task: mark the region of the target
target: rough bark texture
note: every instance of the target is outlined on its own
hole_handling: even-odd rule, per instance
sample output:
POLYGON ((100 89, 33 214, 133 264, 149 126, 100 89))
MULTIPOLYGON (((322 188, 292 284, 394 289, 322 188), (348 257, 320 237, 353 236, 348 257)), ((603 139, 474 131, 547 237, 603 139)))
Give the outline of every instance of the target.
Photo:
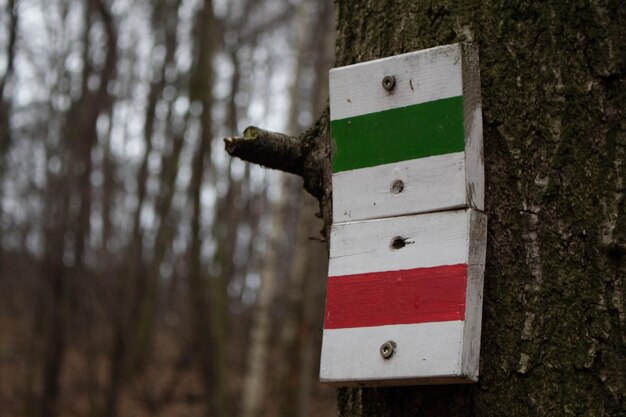
POLYGON ((474 41, 480 48, 483 104, 486 200, 489 227, 482 338, 480 381, 477 385, 357 389, 340 389, 338 403, 341 416, 622 416, 626 414, 626 311, 624 303, 626 268, 626 220, 624 196, 624 175, 626 156, 625 44, 626 8, 623 1, 532 2, 528 1, 402 1, 344 0, 336 2, 338 23, 337 66, 460 41, 474 41))
POLYGON ((245 129, 243 137, 239 138, 237 137, 225 138, 225 146, 228 153, 233 156, 267 167, 298 175, 303 175, 303 156, 301 142, 298 138, 279 133, 268 131, 250 126, 245 129))

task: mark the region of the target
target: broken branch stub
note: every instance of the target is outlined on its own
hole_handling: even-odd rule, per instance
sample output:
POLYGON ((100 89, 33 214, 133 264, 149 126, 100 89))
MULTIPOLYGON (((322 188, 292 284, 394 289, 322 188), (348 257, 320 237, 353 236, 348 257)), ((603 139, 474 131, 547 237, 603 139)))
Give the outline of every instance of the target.
POLYGON ((233 157, 237 157, 245 161, 261 165, 268 168, 275 169, 300 176, 303 176, 304 164, 304 157, 302 142, 299 138, 279 133, 267 131, 253 126, 250 126, 244 130, 243 137, 228 137, 224 139, 226 151, 233 157))
POLYGON ((330 148, 328 132, 329 127, 328 110, 325 110, 313 126, 297 137, 268 131, 252 126, 245 129, 242 137, 228 137, 224 139, 225 149, 231 156, 272 169, 276 169, 303 177, 303 188, 316 198, 320 205, 320 216, 324 221, 325 226, 322 233, 327 240, 329 229, 326 227, 332 223, 330 148))

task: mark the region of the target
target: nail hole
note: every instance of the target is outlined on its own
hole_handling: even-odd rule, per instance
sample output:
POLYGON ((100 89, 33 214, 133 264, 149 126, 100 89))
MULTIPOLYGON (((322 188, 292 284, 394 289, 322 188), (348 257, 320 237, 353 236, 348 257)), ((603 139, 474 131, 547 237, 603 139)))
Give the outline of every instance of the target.
POLYGON ((398 237, 394 237, 391 242, 391 248, 396 250, 402 248, 406 246, 406 239, 400 236, 396 236, 398 237))
POLYGON ((391 185, 390 190, 392 194, 396 195, 402 193, 404 189, 404 182, 401 180, 395 180, 391 185))

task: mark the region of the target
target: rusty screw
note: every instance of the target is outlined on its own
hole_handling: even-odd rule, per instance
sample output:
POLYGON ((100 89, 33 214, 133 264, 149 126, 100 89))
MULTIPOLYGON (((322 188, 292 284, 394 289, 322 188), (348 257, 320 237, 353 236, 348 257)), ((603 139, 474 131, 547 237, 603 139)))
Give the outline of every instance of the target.
POLYGON ((384 89, 390 92, 393 90, 396 84, 396 80, 394 76, 388 76, 390 75, 386 76, 382 79, 382 85, 384 89))
POLYGON ((388 341, 384 343, 383 343, 380 348, 380 355, 385 359, 389 359, 394 354, 396 346, 396 343, 393 341, 388 341))

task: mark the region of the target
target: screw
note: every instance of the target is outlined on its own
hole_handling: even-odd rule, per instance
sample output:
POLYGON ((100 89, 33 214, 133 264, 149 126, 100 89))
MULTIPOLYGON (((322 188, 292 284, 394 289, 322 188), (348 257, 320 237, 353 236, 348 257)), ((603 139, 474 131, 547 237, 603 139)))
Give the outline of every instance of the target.
POLYGON ((390 92, 393 90, 396 84, 396 80, 394 76, 388 76, 390 75, 386 76, 382 79, 382 85, 384 89, 390 92))
POLYGON ((384 343, 383 343, 380 348, 380 355, 385 359, 389 359, 394 354, 396 346, 396 343, 393 341, 388 341, 384 343))

